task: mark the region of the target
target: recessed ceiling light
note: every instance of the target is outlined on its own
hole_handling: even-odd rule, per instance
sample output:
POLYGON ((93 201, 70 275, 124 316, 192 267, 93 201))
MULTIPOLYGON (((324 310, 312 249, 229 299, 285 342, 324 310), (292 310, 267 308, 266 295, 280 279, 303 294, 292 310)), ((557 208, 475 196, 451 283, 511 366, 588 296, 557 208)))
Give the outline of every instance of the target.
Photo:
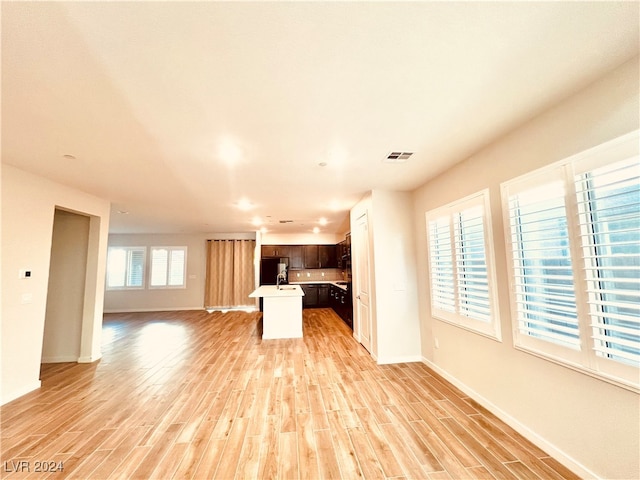
POLYGON ((227 137, 222 139, 221 139, 218 145, 218 154, 220 159, 230 167, 234 166, 240 162, 242 158, 242 152, 240 148, 237 143, 232 138, 227 137))
POLYGON ((260 228, 260 232, 263 233, 267 233, 268 231, 269 230, 265 227, 261 227, 263 228, 260 228))
POLYGON ((262 220, 258 217, 254 217, 252 220, 252 225, 256 226, 260 226, 262 224, 262 220))
POLYGON ((314 227, 313 229, 313 233, 316 234, 317 234, 321 231, 320 230, 318 227, 314 227))
POLYGON ((328 223, 326 218, 323 217, 319 219, 319 224, 322 226, 328 225, 326 224, 328 223))
POLYGON ((254 207, 253 206, 249 200, 245 198, 242 198, 236 205, 238 209, 245 211, 249 210, 254 207))

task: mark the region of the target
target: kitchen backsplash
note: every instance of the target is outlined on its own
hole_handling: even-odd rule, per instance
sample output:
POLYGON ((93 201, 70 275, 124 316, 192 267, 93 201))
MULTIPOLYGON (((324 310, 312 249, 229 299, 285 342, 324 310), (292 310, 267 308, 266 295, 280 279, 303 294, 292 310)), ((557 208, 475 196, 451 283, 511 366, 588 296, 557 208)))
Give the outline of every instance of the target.
POLYGON ((346 272, 339 269, 310 269, 306 270, 290 270, 288 273, 288 278, 289 282, 304 281, 339 281, 346 280, 346 272))

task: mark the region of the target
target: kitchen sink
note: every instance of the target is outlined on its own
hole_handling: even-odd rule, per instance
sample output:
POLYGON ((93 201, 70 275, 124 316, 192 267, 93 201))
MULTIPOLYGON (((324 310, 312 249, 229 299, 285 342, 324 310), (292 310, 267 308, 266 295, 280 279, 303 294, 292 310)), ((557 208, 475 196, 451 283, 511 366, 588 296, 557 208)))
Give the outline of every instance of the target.
POLYGON ((345 281, 335 281, 337 282, 333 282, 337 285, 346 285, 349 283, 345 281))
POLYGON ((278 290, 294 290, 298 289, 294 286, 282 286, 278 287, 278 290))

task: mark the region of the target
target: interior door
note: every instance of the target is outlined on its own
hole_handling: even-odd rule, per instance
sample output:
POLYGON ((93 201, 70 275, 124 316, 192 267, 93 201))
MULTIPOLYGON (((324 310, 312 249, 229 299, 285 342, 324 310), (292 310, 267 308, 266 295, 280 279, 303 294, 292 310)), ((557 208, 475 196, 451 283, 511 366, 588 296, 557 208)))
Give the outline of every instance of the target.
POLYGON ((370 268, 368 220, 367 213, 358 218, 356 222, 356 235, 351 236, 355 242, 353 252, 355 256, 354 284, 356 289, 355 302, 357 329, 360 343, 371 353, 371 342, 372 322, 370 304, 370 268))

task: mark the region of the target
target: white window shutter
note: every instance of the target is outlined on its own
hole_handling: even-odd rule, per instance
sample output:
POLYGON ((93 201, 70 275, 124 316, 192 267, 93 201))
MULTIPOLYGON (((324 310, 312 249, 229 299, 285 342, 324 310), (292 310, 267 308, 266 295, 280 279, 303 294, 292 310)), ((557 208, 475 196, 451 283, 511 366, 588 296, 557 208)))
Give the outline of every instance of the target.
POLYGON ((640 366, 640 164, 633 158, 577 175, 575 179, 580 224, 581 242, 595 352, 599 356, 640 366))

